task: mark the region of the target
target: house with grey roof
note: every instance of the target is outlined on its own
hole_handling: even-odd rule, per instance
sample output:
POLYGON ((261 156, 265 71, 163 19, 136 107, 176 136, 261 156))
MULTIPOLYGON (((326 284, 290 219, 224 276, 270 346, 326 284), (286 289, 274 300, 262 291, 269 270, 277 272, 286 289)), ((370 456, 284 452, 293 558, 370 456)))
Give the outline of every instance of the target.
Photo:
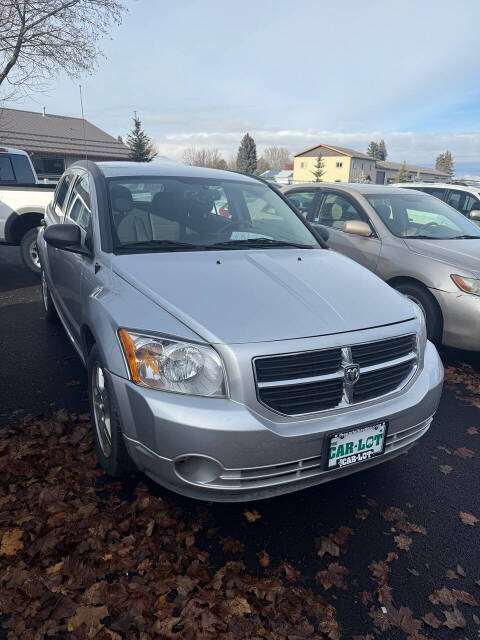
POLYGON ((0 112, 0 145, 22 149, 28 152, 40 178, 55 178, 62 174, 66 167, 77 160, 87 158, 94 160, 128 160, 129 149, 125 144, 88 121, 79 118, 50 114, 44 108, 39 112, 2 108, 0 112))
MULTIPOLYGON (((409 181, 445 182, 450 180, 450 175, 446 172, 431 168, 407 164, 406 166, 409 181)), ((403 163, 376 160, 377 176, 377 184, 388 184, 397 181, 398 174, 401 168, 403 163)))

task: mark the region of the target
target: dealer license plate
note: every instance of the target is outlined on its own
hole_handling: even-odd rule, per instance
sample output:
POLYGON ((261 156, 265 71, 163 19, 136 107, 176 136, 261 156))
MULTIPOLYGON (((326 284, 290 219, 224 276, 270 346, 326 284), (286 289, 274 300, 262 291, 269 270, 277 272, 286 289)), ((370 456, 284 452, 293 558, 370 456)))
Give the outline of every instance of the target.
POLYGON ((387 422, 383 421, 374 424, 335 434, 331 436, 328 453, 328 469, 343 467, 368 460, 375 456, 380 455, 384 452, 387 427, 387 422))

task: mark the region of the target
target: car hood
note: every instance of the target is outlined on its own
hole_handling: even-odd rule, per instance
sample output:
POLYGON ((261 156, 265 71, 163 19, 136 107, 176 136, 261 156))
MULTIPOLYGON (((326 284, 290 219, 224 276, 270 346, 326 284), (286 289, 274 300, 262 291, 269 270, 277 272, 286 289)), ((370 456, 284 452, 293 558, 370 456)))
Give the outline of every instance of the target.
POLYGON ((405 238, 406 246, 413 252, 426 257, 449 264, 458 268, 459 271, 466 270, 476 276, 480 276, 480 239, 436 240, 417 240, 405 238))
MULTIPOLYGON (((328 250, 306 250, 272 249, 268 250, 239 250, 211 252, 183 252, 118 255, 113 258, 112 267, 116 273, 209 342, 226 343, 247 343, 291 339, 352 331, 404 321, 413 318, 412 308, 407 300, 370 272, 349 259, 328 250)), ((152 318, 139 318, 138 328, 162 331, 162 327, 152 326, 152 318)))

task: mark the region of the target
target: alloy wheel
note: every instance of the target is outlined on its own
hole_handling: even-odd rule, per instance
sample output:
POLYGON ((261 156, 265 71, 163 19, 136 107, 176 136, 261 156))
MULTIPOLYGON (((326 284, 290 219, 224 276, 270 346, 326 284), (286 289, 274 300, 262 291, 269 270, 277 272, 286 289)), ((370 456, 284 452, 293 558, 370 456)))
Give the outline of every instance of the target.
POLYGON ((99 443, 105 457, 109 458, 111 451, 111 440, 112 436, 111 423, 111 414, 109 397, 105 379, 104 371, 100 364, 96 362, 92 370, 92 386, 94 421, 99 443))

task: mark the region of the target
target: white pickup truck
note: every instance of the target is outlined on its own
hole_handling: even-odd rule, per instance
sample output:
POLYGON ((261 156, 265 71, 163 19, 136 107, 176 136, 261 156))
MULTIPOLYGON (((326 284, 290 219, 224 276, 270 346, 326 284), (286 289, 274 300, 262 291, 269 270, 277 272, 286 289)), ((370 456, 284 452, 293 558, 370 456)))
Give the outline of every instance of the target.
POLYGON ((36 243, 37 233, 47 205, 51 199, 55 188, 55 184, 43 183, 39 182, 35 170, 27 153, 14 148, 0 147, 0 243, 20 246, 23 260, 26 266, 35 273, 40 274, 40 266, 36 243))

